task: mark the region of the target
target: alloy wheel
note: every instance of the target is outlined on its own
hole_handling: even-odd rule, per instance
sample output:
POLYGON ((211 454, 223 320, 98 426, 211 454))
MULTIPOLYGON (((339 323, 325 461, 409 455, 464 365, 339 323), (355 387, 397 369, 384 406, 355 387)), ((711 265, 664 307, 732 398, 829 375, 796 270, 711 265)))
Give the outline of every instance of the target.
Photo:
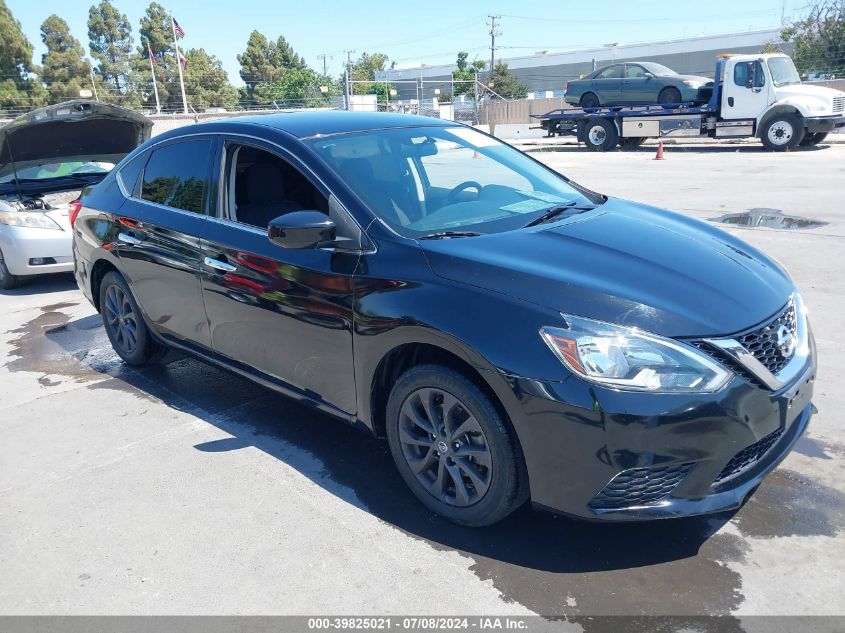
POLYGON ((119 346, 124 353, 131 354, 138 347, 138 324, 137 317, 130 301, 123 289, 116 285, 112 285, 107 288, 105 305, 106 315, 106 321, 114 343, 119 346))
POLYGON ((778 121, 771 125, 768 130, 768 138, 771 143, 775 145, 785 145, 791 140, 794 133, 792 125, 787 121, 778 121))
POLYGON ((418 481, 433 497, 454 507, 465 507, 473 505, 482 499, 490 487, 492 472, 492 455, 485 435, 479 422, 464 404, 449 392, 435 388, 421 388, 411 393, 402 404, 399 416, 399 440, 403 457, 418 481))

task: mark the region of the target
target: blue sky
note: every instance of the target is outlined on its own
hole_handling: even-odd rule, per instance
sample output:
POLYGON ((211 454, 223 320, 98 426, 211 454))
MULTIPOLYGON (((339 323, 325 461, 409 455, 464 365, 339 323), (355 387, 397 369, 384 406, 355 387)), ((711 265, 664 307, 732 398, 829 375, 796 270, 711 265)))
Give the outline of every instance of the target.
MULTIPOLYGON (((781 26, 783 15, 793 16, 807 0, 710 0, 706 3, 641 0, 605 0, 598 11, 595 3, 564 0, 553 3, 484 1, 373 2, 369 1, 313 0, 309 2, 242 0, 163 0, 159 3, 171 10, 186 32, 183 47, 202 47, 222 60, 232 82, 240 85, 236 55, 243 50, 250 32, 256 29, 273 38, 283 35, 314 69, 321 69, 320 53, 331 56, 328 66, 332 75, 341 73, 344 50, 355 49, 354 58, 364 52, 384 52, 399 65, 452 63, 458 50, 469 50, 471 58, 489 59, 488 13, 501 15, 497 57, 527 56, 538 50, 567 50, 599 46, 611 42, 630 43, 750 30, 781 26)), ((45 49, 40 40, 40 25, 47 16, 55 12, 69 23, 72 33, 87 48, 87 11, 92 2, 84 0, 5 0, 35 48, 38 64, 45 49)), ((139 20, 148 3, 138 0, 113 0, 114 5, 129 16, 137 44, 139 20)))

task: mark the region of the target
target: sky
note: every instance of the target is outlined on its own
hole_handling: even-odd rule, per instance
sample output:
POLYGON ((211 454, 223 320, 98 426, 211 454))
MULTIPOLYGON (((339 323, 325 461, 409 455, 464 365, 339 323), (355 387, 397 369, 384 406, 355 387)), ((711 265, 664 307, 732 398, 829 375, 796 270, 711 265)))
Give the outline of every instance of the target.
MULTIPOLYGON (((321 55, 326 54, 329 74, 340 75, 347 50, 354 50, 353 59, 364 53, 383 52, 400 67, 453 63, 459 50, 469 51, 469 59, 490 59, 489 14, 499 15, 496 58, 519 57, 543 50, 559 51, 598 47, 611 42, 634 43, 780 27, 785 19, 794 16, 809 0, 710 0, 706 2, 658 2, 654 0, 605 0, 597 11, 594 3, 565 0, 550 3, 461 0, 414 2, 315 0, 309 2, 285 0, 264 1, 254 0, 159 0, 174 15, 187 34, 179 46, 202 48, 221 59, 232 83, 241 86, 236 55, 244 50, 250 32, 256 29, 273 39, 282 34, 312 69, 322 71, 321 55)), ((35 63, 40 63, 44 48, 40 38, 40 24, 53 12, 68 21, 72 34, 87 48, 87 17, 90 0, 5 0, 35 49, 35 63)), ((137 46, 139 21, 149 0, 112 0, 114 5, 129 17, 137 46)))

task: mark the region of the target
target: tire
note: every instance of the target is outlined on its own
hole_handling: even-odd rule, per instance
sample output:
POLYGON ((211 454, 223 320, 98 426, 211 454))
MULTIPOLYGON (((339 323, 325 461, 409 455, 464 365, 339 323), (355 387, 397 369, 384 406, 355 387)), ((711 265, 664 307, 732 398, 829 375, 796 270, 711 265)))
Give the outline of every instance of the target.
POLYGON ((581 96, 579 104, 582 109, 590 109, 600 107, 600 101, 598 96, 591 92, 587 92, 581 96))
POLYGON ((795 148, 803 141, 805 130, 803 123, 799 116, 791 113, 784 113, 771 116, 760 129, 760 137, 763 144, 769 151, 786 151, 795 148))
POLYGON ((809 133, 805 134, 804 139, 800 142, 800 146, 813 146, 817 145, 823 141, 828 136, 828 132, 820 132, 818 133, 809 133))
POLYGON ((579 138, 586 146, 591 151, 609 151, 615 148, 619 139, 618 132, 615 123, 603 118, 595 117, 586 121, 579 132, 579 138))
POLYGON ((658 103, 663 104, 674 104, 681 103, 682 96, 679 90, 673 86, 662 89, 658 96, 658 103))
POLYGON ((620 138, 618 142, 620 147, 624 150, 631 150, 636 149, 642 146, 647 139, 644 137, 630 137, 626 138, 620 138))
POLYGON ((105 275, 100 285, 100 310, 106 332, 114 350, 123 361, 132 366, 144 366, 163 359, 168 349, 155 342, 143 319, 139 308, 124 278, 113 270, 105 275))
POLYGON ((515 444, 508 427, 494 406, 478 387, 460 373, 438 365, 420 365, 409 370, 399 377, 391 391, 386 410, 387 435, 391 454, 402 478, 421 503, 434 512, 455 523, 475 527, 490 525, 504 519, 528 499, 527 476, 521 451, 515 444))
POLYGON ((25 278, 22 278, 11 273, 5 263, 2 251, 0 251, 0 289, 9 290, 19 287, 25 283, 25 278))

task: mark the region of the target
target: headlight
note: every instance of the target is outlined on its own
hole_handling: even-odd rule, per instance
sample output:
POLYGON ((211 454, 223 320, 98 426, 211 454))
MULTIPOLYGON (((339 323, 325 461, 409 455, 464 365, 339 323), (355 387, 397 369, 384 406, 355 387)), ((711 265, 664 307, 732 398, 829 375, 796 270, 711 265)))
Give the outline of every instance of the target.
POLYGON ((704 84, 701 82, 696 81, 692 80, 684 80, 683 83, 688 86, 695 88, 699 88, 704 84))
POLYGON ((0 210, 0 223, 12 226, 61 230, 61 226, 43 212, 37 212, 0 210))
POLYGON ((730 372, 694 347, 636 329, 563 314, 567 327, 543 327, 540 334, 552 350, 571 371, 589 381, 624 390, 667 393, 703 393, 719 391, 732 376, 730 372))

